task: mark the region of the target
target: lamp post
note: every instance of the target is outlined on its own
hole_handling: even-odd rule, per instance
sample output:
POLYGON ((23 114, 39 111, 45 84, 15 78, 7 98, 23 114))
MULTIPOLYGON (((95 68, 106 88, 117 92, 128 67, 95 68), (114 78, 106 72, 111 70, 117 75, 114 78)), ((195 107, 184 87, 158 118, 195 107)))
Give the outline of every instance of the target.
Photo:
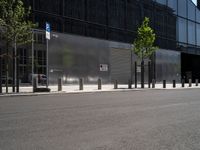
POLYGON ((32 74, 31 75, 32 85, 33 87, 34 82, 33 84, 34 80, 34 77, 33 79, 34 73, 34 29, 32 29, 32 53, 31 51, 32 59, 32 66, 31 64, 32 68, 32 74))

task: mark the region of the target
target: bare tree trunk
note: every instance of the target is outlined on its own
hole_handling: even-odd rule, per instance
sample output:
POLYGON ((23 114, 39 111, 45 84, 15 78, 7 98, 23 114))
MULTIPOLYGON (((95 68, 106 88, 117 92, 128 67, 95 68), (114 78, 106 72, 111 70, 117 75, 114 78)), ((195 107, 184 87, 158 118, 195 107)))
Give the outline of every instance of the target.
MULTIPOLYGON (((0 58, 0 95, 2 92, 2 58, 1 56, 0 58)), ((2 50, 0 48, 0 57, 1 55, 2 54, 2 50)))
POLYGON ((144 88, 144 60, 142 60, 141 65, 141 88, 144 88))
POLYGON ((141 88, 144 88, 144 53, 142 49, 142 55, 141 68, 141 88))
POLYGON ((12 59, 12 63, 13 61, 12 68, 13 72, 12 73, 13 77, 12 75, 12 91, 14 94, 15 90, 15 70, 14 72, 15 68, 15 62, 16 64, 15 60, 14 56, 15 58, 15 54, 13 50, 12 59))
POLYGON ((16 49, 16 59, 17 57, 16 62, 16 92, 19 93, 19 83, 20 85, 19 80, 19 58, 17 58, 19 55, 18 51, 16 49))
POLYGON ((13 92, 17 91, 16 90, 16 84, 17 86, 16 82, 17 78, 16 80, 17 76, 16 78, 17 72, 17 63, 16 58, 17 60, 16 54, 17 56, 16 52, 17 54, 17 48, 16 37, 15 35, 14 44, 13 58, 13 92))

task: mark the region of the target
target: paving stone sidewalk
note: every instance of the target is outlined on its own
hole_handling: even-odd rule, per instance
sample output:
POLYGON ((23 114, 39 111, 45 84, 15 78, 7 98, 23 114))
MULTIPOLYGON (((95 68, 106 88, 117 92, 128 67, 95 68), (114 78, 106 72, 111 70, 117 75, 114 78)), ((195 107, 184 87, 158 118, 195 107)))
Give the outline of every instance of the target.
MULTIPOLYGON (((144 89, 139 88, 141 87, 138 83, 138 88, 136 89, 134 85, 132 85, 132 89, 130 89, 129 90, 128 85, 118 85, 118 89, 114 89, 114 85, 112 84, 105 84, 107 85, 102 85, 102 89, 100 90, 98 90, 98 86, 96 85, 84 85, 84 89, 83 90, 79 90, 79 85, 63 85, 62 92, 58 92, 58 86, 56 85, 52 85, 48 87, 52 90, 51 91, 50 93, 34 93, 32 92, 33 90, 32 86, 24 86, 20 87, 20 92, 18 93, 12 93, 12 87, 9 87, 9 92, 7 95, 5 92, 5 88, 3 88, 3 94, 0 94, 0 96, 13 95, 13 96, 18 95, 30 95, 47 94, 64 93, 78 93, 95 92, 99 92, 112 91, 110 92, 119 91, 128 91, 133 90, 131 91, 146 90, 159 90, 164 89, 163 86, 163 84, 156 84, 154 89, 152 87, 149 89, 147 84, 146 84, 144 89)), ((176 84, 176 88, 175 87, 174 89, 172 84, 166 84, 166 86, 165 90, 175 89, 177 90, 179 89, 185 89, 200 88, 200 84, 199 86, 197 86, 194 84, 192 84, 192 87, 189 87, 189 84, 185 84, 185 87, 183 88, 181 84, 176 84)))

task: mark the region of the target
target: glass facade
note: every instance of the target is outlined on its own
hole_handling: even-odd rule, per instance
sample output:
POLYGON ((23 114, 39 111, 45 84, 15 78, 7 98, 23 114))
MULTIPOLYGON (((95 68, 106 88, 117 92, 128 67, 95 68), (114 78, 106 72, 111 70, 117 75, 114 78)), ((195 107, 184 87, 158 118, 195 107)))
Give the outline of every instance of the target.
MULTIPOLYGON (((122 42, 127 43, 132 43, 136 36, 138 26, 140 25, 144 17, 146 16, 150 18, 152 27, 155 31, 157 35, 156 45, 163 48, 170 49, 176 49, 176 17, 170 7, 166 7, 168 0, 142 0, 138 1, 134 0, 55 0, 25 0, 27 5, 31 5, 33 12, 33 20, 38 23, 40 28, 44 30, 45 22, 50 22, 53 31, 57 31, 62 33, 66 33, 103 39, 122 42)), ((171 2, 170 5, 176 5, 175 3, 171 2)))
MULTIPOLYGON (((198 54, 199 54, 200 50, 199 48, 200 46, 200 41, 199 35, 200 35, 199 31, 200 21, 200 11, 191 0, 168 0, 168 6, 174 10, 174 12, 177 16, 177 45, 181 45, 184 46, 184 49, 180 50, 187 53, 198 54), (193 49, 195 48, 196 50, 193 49), (192 46, 192 50, 191 48, 192 46)), ((162 4, 164 3, 161 1, 157 1, 162 4)))
POLYGON ((152 27, 155 31, 157 36, 156 45, 162 48, 167 49, 180 50, 178 45, 193 45, 193 47, 200 47, 198 33, 198 29, 200 22, 200 11, 191 0, 142 0, 138 1, 122 0, 58 0, 50 0, 46 1, 42 0, 24 0, 27 4, 32 6, 33 14, 33 20, 39 23, 39 27, 43 29, 46 21, 51 23, 53 31, 58 31, 60 32, 97 38, 128 43, 132 43, 136 36, 136 32, 138 27, 141 23, 143 17, 146 16, 150 18, 152 27))
MULTIPOLYGON (((59 41, 60 43, 67 41, 69 46, 71 41, 64 36, 76 36, 71 39, 79 39, 89 37, 97 44, 92 46, 91 40, 85 39, 86 43, 85 47, 81 48, 85 51, 82 55, 80 48, 76 47, 76 44, 71 43, 72 48, 66 47, 66 52, 60 49, 60 53, 65 53, 71 57, 62 58, 74 63, 62 62, 59 58, 56 63, 59 64, 67 63, 68 70, 64 68, 66 74, 79 76, 83 75, 87 77, 91 75, 96 77, 99 75, 98 66, 102 58, 102 63, 110 64, 114 64, 118 61, 116 56, 125 56, 122 61, 124 65, 129 63, 124 60, 129 57, 129 52, 124 53, 123 49, 110 49, 108 45, 113 42, 117 42, 120 46, 123 42, 129 45, 133 42, 136 36, 138 28, 145 16, 150 18, 150 24, 156 34, 156 45, 163 49, 181 51, 177 53, 189 53, 199 55, 200 53, 200 10, 193 4, 191 0, 24 0, 25 4, 32 7, 32 14, 31 19, 39 25, 39 28, 43 30, 46 22, 51 23, 52 31, 59 32, 65 41, 59 41), (100 49, 96 48, 101 44, 106 44, 100 49), (101 50, 106 48, 109 52, 101 50), (79 67, 84 64, 86 66, 79 67), (100 50, 102 53, 98 53, 100 50), (75 50, 73 53, 72 49, 75 50), (117 61, 112 61, 116 59, 117 61)), ((46 43, 44 33, 37 32, 35 36, 35 43, 34 55, 37 60, 34 60, 35 66, 35 73, 46 74, 46 43)), ((30 47, 25 47, 19 48, 20 62, 19 67, 21 78, 26 77, 31 72, 30 67, 31 54, 30 47)), ((172 68, 170 65, 160 65, 157 66, 159 80, 163 78, 165 73, 172 68)), ((157 55, 157 63, 162 62, 162 58, 166 58, 166 63, 171 61, 169 57, 176 56, 163 52, 161 56, 160 52, 157 55)), ((112 69, 108 76, 104 79, 109 80, 114 75, 118 76, 120 74, 112 69)), ((130 72, 126 69, 126 75, 122 77, 124 79, 128 78, 130 72)), ((58 48, 61 44, 54 43, 58 48)), ((51 52, 60 55, 58 51, 51 52)), ((177 54, 177 61, 181 57, 177 54)), ((5 68, 4 64, 1 68, 5 68)), ((169 72, 177 72, 173 70, 169 72)), ((174 64, 179 64, 179 61, 174 64)))

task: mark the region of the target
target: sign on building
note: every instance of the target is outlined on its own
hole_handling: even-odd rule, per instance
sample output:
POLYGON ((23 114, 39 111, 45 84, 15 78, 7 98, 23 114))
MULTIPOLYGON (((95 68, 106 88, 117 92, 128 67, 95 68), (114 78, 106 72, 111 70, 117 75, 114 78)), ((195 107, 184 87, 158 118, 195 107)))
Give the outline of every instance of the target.
POLYGON ((49 23, 46 23, 46 39, 50 40, 50 34, 51 30, 50 25, 49 23))
POLYGON ((137 73, 141 73, 141 66, 137 66, 137 73))
POLYGON ((108 64, 100 64, 100 71, 103 72, 107 72, 108 70, 108 64))

